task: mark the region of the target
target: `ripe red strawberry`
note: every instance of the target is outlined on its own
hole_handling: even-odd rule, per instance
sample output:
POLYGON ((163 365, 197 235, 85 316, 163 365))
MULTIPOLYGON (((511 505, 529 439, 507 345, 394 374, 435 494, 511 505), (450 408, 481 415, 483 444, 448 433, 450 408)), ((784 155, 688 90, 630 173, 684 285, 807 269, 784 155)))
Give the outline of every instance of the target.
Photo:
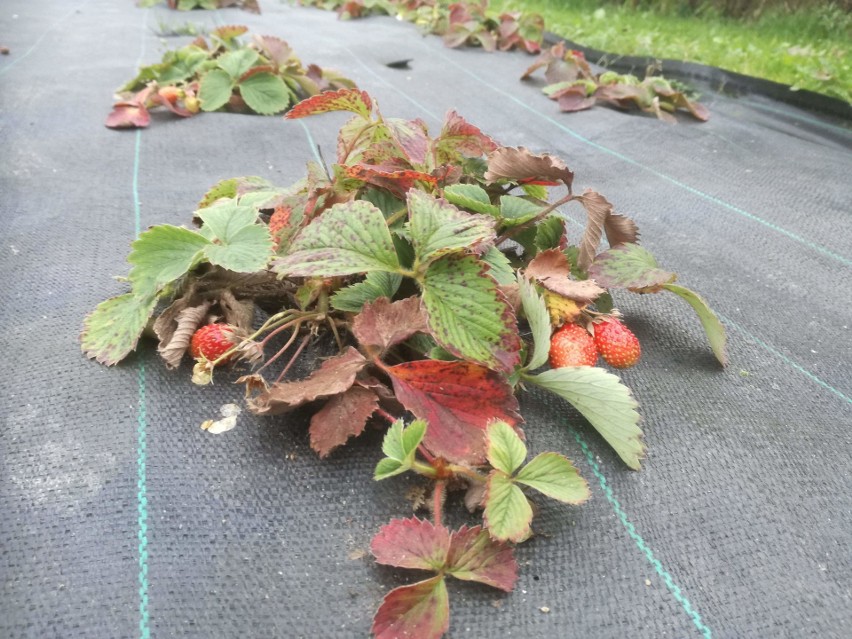
POLYGON ((631 367, 636 364, 640 357, 641 349, 638 339, 621 321, 615 318, 610 318, 595 324, 594 342, 598 351, 607 363, 616 368, 622 369, 631 367))
POLYGON ((191 338, 190 351, 193 358, 198 359, 204 358, 210 361, 217 359, 239 342, 234 333, 234 328, 227 324, 215 323, 203 326, 196 331, 191 338))
POLYGON ((596 364, 598 355, 594 341, 588 332, 582 327, 576 324, 566 323, 552 335, 549 355, 550 363, 553 368, 572 366, 592 366, 596 364))

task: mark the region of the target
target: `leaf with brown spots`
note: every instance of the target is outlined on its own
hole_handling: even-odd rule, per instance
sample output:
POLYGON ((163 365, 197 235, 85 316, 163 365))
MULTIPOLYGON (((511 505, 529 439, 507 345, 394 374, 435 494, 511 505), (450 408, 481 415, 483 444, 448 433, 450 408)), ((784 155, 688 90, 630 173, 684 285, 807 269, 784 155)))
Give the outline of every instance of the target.
POLYGON ((426 125, 422 120, 418 119, 412 121, 396 118, 388 118, 383 121, 393 140, 404 153, 409 162, 413 165, 423 165, 426 161, 429 142, 426 125))
POLYGON ((285 413, 301 405, 318 399, 343 393, 353 386, 356 376, 368 362, 355 348, 349 347, 343 353, 327 360, 306 379, 292 382, 275 383, 255 397, 247 399, 247 405, 253 413, 261 415, 273 415, 285 413))
POLYGON ((306 99, 298 103, 285 115, 285 119, 296 119, 318 114, 335 111, 349 111, 368 119, 372 111, 372 100, 367 92, 357 89, 341 89, 337 91, 325 92, 306 99))
POLYGON ((431 333, 441 346, 455 355, 497 370, 511 372, 520 362, 521 343, 514 311, 494 280, 487 273, 488 267, 474 256, 451 254, 438 259, 429 266, 423 279, 423 305, 427 313, 431 333))
POLYGON ((334 449, 343 444, 351 437, 355 437, 361 434, 369 418, 378 407, 378 398, 375 393, 358 385, 354 385, 343 393, 334 396, 312 417, 309 430, 311 447, 322 457, 326 457, 334 449))
POLYGON ((477 158, 493 151, 498 148, 497 143, 477 127, 469 123, 455 111, 451 110, 447 114, 440 134, 433 142, 436 153, 437 164, 447 163, 451 164, 459 162, 463 158, 477 158))
POLYGON ((360 344, 366 347, 376 347, 382 352, 395 345, 404 341, 417 332, 427 332, 428 328, 425 314, 421 307, 421 301, 417 295, 391 303, 385 296, 364 304, 362 311, 355 317, 353 324, 353 333, 360 344))
POLYGON ((503 420, 513 426, 521 422, 517 402, 512 388, 503 375, 474 363, 462 361, 447 362, 434 360, 423 360, 398 365, 387 369, 397 397, 402 404, 417 417, 430 423, 423 443, 435 454, 457 463, 480 464, 485 461, 485 430, 489 422, 495 419, 503 420))
POLYGON ((570 264, 565 254, 556 248, 540 252, 529 264, 525 271, 525 275, 529 278, 533 278, 548 290, 560 296, 585 305, 593 301, 606 291, 593 280, 575 280, 570 278, 570 264))
POLYGON ((488 158, 488 169, 484 176, 488 182, 495 182, 501 180, 507 180, 520 183, 539 182, 549 183, 553 182, 562 183, 570 189, 574 175, 561 159, 549 154, 536 155, 523 147, 502 147, 493 152, 488 158))

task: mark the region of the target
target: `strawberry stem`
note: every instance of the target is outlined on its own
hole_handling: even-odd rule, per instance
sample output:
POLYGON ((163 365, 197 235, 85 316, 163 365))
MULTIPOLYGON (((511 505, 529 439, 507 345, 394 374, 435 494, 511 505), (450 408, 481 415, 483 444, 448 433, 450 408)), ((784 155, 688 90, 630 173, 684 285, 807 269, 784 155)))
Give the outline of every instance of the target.
POLYGON ((288 363, 276 379, 274 383, 279 383, 289 370, 298 358, 298 357, 307 345, 311 338, 311 334, 309 332, 302 341, 288 363))
POLYGON ((432 497, 432 507, 434 522, 435 526, 442 526, 442 513, 445 497, 445 490, 446 484, 445 480, 440 480, 436 482, 432 497))

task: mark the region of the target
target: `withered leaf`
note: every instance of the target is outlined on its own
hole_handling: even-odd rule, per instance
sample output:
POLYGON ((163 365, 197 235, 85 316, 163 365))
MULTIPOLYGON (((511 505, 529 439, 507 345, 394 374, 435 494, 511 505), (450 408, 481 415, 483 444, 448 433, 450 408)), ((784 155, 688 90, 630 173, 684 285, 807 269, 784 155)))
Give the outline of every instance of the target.
POLYGON ((587 224, 579 247, 578 266, 585 271, 593 261, 607 220, 613 214, 613 205, 600 194, 587 188, 580 196, 575 196, 575 200, 581 203, 587 214, 587 224))
POLYGON ((529 264, 525 271, 525 275, 529 278, 533 278, 548 290, 560 296, 582 304, 588 304, 606 291, 593 280, 575 280, 570 278, 570 264, 565 254, 558 249, 549 249, 538 254, 529 264))
POLYGON ((501 147, 488 156, 488 169, 484 176, 488 182, 493 182, 503 179, 517 182, 536 181, 550 181, 563 182, 569 189, 573 181, 574 174, 559 157, 548 154, 534 154, 524 147, 501 147))
POLYGON ((326 457, 334 449, 343 444, 350 438, 361 434, 369 418, 378 406, 379 399, 375 393, 368 389, 358 385, 354 385, 343 393, 334 396, 312 417, 309 430, 311 447, 322 457, 326 457))
POLYGON ((153 328, 160 341, 157 350, 170 370, 178 367, 190 344, 192 336, 204 320, 211 306, 211 302, 206 301, 194 306, 190 306, 193 297, 191 293, 177 300, 164 311, 155 322, 153 328))
POLYGON ((243 330, 247 331, 251 328, 253 321, 255 308, 253 302, 249 300, 237 300, 230 290, 226 289, 220 294, 219 304, 226 322, 243 330))
POLYGON ((385 297, 379 298, 373 302, 369 302, 364 305, 363 310, 355 318, 353 324, 353 333, 360 343, 365 346, 372 346, 384 351, 396 344, 401 343, 418 332, 428 332, 426 316, 421 306, 421 300, 419 296, 413 296, 402 300, 391 302, 385 297))
POLYGON ((614 213, 609 215, 605 221, 605 233, 610 247, 614 247, 619 244, 630 243, 637 243, 639 236, 639 232, 636 223, 629 217, 619 214, 614 213))
POLYGON ((276 383, 256 396, 247 400, 247 405, 253 413, 261 415, 272 415, 285 413, 301 405, 318 399, 343 393, 353 385, 357 373, 367 364, 367 360, 353 347, 349 347, 343 353, 327 360, 306 379, 292 382, 276 383))

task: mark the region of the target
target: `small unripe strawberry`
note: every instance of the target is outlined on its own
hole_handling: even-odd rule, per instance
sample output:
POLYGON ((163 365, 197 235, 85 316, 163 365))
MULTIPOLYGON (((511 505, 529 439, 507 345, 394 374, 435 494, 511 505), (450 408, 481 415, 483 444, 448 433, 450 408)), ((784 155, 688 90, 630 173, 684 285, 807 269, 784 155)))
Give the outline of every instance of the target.
POLYGON ((175 86, 166 86, 159 89, 159 96, 173 105, 177 104, 178 100, 183 97, 183 92, 175 86))
MULTIPOLYGON (((216 360, 240 341, 234 334, 234 328, 227 324, 215 323, 203 326, 196 331, 191 338, 190 351, 192 357, 196 359, 216 360)), ((229 358, 219 363, 225 363, 229 358)))
POLYGON ((593 338, 584 328, 576 324, 569 323, 564 325, 552 335, 549 356, 551 367, 556 368, 571 366, 592 366, 596 364, 598 355, 593 338))
POLYGON ((184 100, 185 107, 190 113, 195 114, 199 112, 200 108, 200 101, 196 96, 192 95, 188 95, 184 100))
POLYGON ((638 362, 641 352, 640 344, 637 337, 618 319, 610 317, 602 322, 594 324, 594 342, 598 351, 607 363, 615 368, 623 369, 631 367, 638 362))

